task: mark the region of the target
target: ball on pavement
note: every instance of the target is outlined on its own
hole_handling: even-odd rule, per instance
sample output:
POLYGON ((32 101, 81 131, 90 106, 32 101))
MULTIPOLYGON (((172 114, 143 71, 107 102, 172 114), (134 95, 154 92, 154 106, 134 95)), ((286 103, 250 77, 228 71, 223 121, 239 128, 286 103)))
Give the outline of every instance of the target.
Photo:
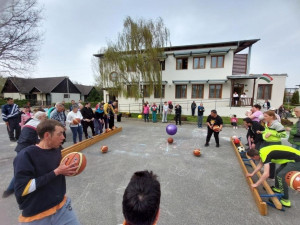
POLYGON ((177 132, 177 126, 173 124, 169 124, 168 126, 167 124, 166 130, 167 134, 171 135, 175 135, 177 132))
POLYGON ((169 144, 173 143, 173 138, 170 137, 167 139, 168 143, 171 143, 169 144))
POLYGON ((138 115, 138 119, 142 119, 142 115, 138 115))
POLYGON ((194 155, 198 157, 202 154, 201 153, 200 149, 195 149, 193 152, 194 155))
POLYGON ((108 149, 108 147, 106 146, 102 146, 101 149, 102 154, 103 153, 107 153, 108 149))

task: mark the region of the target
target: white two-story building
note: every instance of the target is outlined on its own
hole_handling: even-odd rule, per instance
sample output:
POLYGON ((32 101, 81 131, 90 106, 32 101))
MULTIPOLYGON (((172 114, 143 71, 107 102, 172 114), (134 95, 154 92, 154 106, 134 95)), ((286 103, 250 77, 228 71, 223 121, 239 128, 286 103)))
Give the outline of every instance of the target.
MULTIPOLYGON (((147 84, 143 88, 145 101, 151 103, 155 102, 158 104, 165 101, 172 101, 174 106, 177 102, 182 106, 183 114, 187 115, 191 114, 191 104, 194 100, 197 104, 203 103, 206 109, 206 115, 212 109, 217 109, 220 115, 228 116, 236 113, 240 117, 244 116, 244 112, 256 103, 262 104, 267 98, 270 102, 272 107, 278 108, 282 104, 287 74, 268 74, 274 79, 269 83, 260 78, 263 74, 250 74, 251 48, 260 39, 246 40, 216 43, 168 47, 164 49, 165 57, 161 59, 162 79, 162 99, 155 87, 152 95, 149 94, 147 84), (238 92, 239 96, 244 92, 247 96, 243 101, 239 101, 236 107, 232 98, 234 92, 238 92)), ((142 108, 142 99, 126 98, 121 94, 115 96, 107 90, 104 90, 104 97, 106 101, 111 100, 118 99, 119 103, 119 110, 123 112, 141 112, 142 108)), ((98 58, 102 55, 94 55, 98 58)))

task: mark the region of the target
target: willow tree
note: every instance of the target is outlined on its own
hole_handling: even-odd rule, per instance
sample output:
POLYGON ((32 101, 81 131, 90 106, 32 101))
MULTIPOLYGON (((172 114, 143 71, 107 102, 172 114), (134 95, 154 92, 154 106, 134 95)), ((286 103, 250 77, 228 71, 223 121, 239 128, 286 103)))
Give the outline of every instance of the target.
POLYGON ((155 21, 149 20, 139 19, 135 21, 130 17, 127 17, 124 21, 124 25, 123 32, 119 34, 116 42, 109 42, 107 47, 101 55, 100 53, 100 70, 103 87, 106 87, 109 92, 117 93, 123 93, 123 96, 128 97, 134 97, 136 100, 142 97, 144 102, 145 91, 151 95, 155 86, 161 94, 161 84, 162 80, 161 75, 161 65, 160 63, 164 53, 164 48, 169 44, 169 31, 165 26, 162 19, 160 18, 155 21), (147 90, 143 89, 147 86, 147 90))

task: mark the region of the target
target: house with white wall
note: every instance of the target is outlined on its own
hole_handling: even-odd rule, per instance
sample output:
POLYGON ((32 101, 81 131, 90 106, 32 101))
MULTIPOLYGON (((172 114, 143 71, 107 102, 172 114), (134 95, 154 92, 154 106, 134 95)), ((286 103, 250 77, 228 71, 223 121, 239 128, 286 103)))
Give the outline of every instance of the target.
POLYGON ((35 78, 28 78, 12 77, 8 77, 5 83, 1 92, 4 98, 10 97, 14 99, 18 99, 20 100, 25 99, 31 102, 32 105, 50 105, 54 103, 63 101, 67 102, 71 102, 71 100, 75 100, 76 102, 81 98, 81 93, 68 77, 57 77, 35 78))
MULTIPOLYGON (((151 96, 147 91, 147 84, 142 87, 144 94, 144 100, 150 103, 156 102, 158 104, 165 101, 172 101, 173 105, 179 103, 182 107, 182 113, 187 115, 191 114, 191 104, 194 100, 198 104, 203 103, 207 110, 206 114, 212 109, 217 109, 221 115, 226 115, 237 114, 244 117, 244 112, 254 104, 258 103, 262 104, 266 98, 269 100, 272 107, 278 108, 283 102, 285 83, 287 74, 269 74, 274 79, 269 83, 260 78, 263 74, 250 74, 251 53, 252 47, 259 39, 253 39, 251 40, 245 40, 226 42, 179 46, 168 47, 164 49, 164 58, 160 59, 161 63, 162 83, 162 98, 155 88, 151 96), (233 107, 233 100, 232 96, 235 91, 240 95, 244 92, 247 97, 243 101, 239 101, 237 107, 233 107)), ((118 99, 119 103, 119 110, 123 112, 141 112, 142 106, 142 99, 127 98, 120 93, 116 94, 109 93, 109 87, 104 87, 104 97, 106 101, 111 100, 118 99)), ((101 58, 101 53, 94 56, 101 58)))

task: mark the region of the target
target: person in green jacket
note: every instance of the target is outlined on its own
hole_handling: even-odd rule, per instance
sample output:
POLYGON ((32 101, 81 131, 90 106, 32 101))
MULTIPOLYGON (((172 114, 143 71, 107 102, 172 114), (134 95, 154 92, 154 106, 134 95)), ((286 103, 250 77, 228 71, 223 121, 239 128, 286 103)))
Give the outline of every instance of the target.
POLYGON ((153 124, 154 123, 158 122, 157 121, 157 117, 156 116, 158 107, 157 107, 156 103, 153 103, 151 107, 152 117, 153 124))
MULTIPOLYGON (((253 189, 257 187, 261 184, 269 177, 270 169, 270 164, 273 163, 280 164, 280 167, 276 170, 275 185, 276 186, 271 189, 275 192, 279 193, 283 193, 283 197, 280 200, 281 204, 286 207, 291 207, 291 203, 289 199, 288 185, 285 181, 285 176, 288 172, 293 171, 300 171, 300 151, 289 146, 281 145, 271 145, 260 149, 259 151, 255 149, 250 149, 246 154, 254 160, 260 160, 255 170, 251 173, 246 174, 247 177, 251 177, 255 175, 264 166, 264 171, 262 175, 257 182, 251 185, 253 189)), ((298 187, 296 191, 300 191, 300 187, 298 187)))
MULTIPOLYGON (((263 139, 263 143, 261 144, 261 148, 272 145, 281 145, 281 138, 283 138, 287 137, 287 135, 284 127, 277 119, 274 111, 269 110, 269 111, 264 112, 265 130, 263 131, 257 131, 258 134, 262 134, 263 139)), ((270 165, 270 179, 274 179, 276 166, 273 162, 270 165)))
POLYGON ((294 110, 296 117, 299 118, 299 120, 291 127, 293 128, 286 128, 286 130, 290 131, 289 139, 288 140, 292 145, 293 148, 300 150, 300 107, 299 106, 294 109, 294 110))

